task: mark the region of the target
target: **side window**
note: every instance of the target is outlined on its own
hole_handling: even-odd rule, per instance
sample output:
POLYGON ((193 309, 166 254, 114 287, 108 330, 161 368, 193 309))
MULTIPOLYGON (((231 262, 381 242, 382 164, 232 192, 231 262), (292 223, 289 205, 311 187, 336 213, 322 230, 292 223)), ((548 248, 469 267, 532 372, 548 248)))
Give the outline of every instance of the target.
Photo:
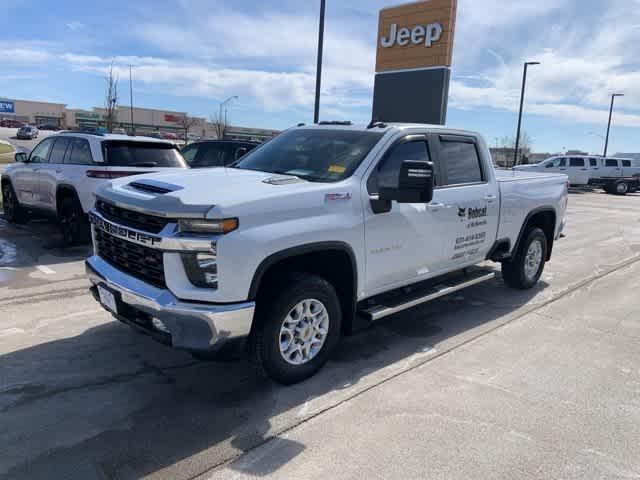
POLYGON ((64 163, 65 155, 67 151, 70 142, 68 138, 61 137, 56 139, 51 151, 49 159, 49 163, 60 164, 64 163))
POLYGON ((216 167, 225 165, 225 156, 227 148, 225 144, 210 143, 208 144, 203 144, 200 146, 196 161, 192 166, 207 167, 216 167))
POLYGON ((597 159, 591 158, 589 160, 591 168, 592 167, 596 167, 598 166, 597 159))
POLYGON ((367 183, 368 192, 371 194, 379 193, 379 188, 387 188, 394 189, 398 187, 401 164, 406 160, 430 161, 430 157, 428 151, 426 141, 414 141, 399 144, 388 154, 385 157, 372 173, 367 183))
POLYGON ((89 141, 82 139, 72 139, 70 143, 71 143, 67 152, 67 156, 64 162, 68 164, 85 165, 89 165, 93 163, 93 160, 90 148, 89 141))
POLYGON ((31 153, 29 160, 30 163, 44 163, 48 162, 49 151, 50 151, 54 139, 46 139, 36 146, 34 150, 31 153))
POLYGON ((584 167, 585 165, 584 159, 582 158, 570 158, 570 162, 569 166, 572 167, 584 167))
POLYGON ((446 173, 445 178, 448 185, 455 185, 473 183, 478 183, 484 180, 480 161, 475 143, 463 141, 452 140, 446 139, 447 140, 440 139, 440 156, 439 156, 441 167, 446 173))
POLYGON ((609 167, 618 167, 618 161, 614 159, 607 159, 605 163, 606 166, 609 167))
POLYGON ((198 146, 197 144, 193 144, 188 146, 187 146, 183 149, 182 150, 182 154, 187 163, 190 165, 194 162, 198 152, 198 146))
POLYGON ((625 167, 631 167, 631 161, 629 160, 622 160, 622 166, 625 167))

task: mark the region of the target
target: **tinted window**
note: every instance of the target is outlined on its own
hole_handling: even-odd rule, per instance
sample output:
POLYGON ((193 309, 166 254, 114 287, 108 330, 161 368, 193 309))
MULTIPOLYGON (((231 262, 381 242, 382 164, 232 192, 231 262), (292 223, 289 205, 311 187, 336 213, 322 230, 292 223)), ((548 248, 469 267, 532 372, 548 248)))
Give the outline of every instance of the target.
POLYGON ((182 152, 183 157, 190 166, 195 159, 195 158, 198 152, 198 145, 196 144, 192 144, 183 148, 181 152, 182 152))
POLYGON ((607 159, 605 163, 606 166, 609 167, 618 167, 618 163, 617 160, 613 160, 607 159))
POLYGON ((570 161, 570 167, 584 167, 585 165, 584 159, 580 158, 571 158, 570 161))
POLYGON ((51 150, 49 161, 51 163, 60 164, 64 163, 65 154, 69 145, 69 138, 57 138, 51 150))
POLYGON ((589 160, 591 168, 592 167, 596 167, 598 166, 597 159, 591 158, 589 160))
POLYGON ((30 156, 29 162, 34 163, 47 163, 48 159, 49 152, 53 143, 53 139, 46 139, 35 147, 30 156))
POLYGON ((547 168, 554 168, 565 167, 566 165, 566 159, 564 158, 556 158, 551 161, 544 166, 547 168))
POLYGON ((70 146, 68 150, 66 160, 65 158, 65 163, 81 165, 88 165, 93 163, 93 160, 90 148, 89 141, 82 139, 72 139, 70 146))
POLYGON ((105 161, 108 165, 113 166, 146 167, 185 167, 184 159, 179 151, 174 145, 170 144, 150 142, 116 141, 105 141, 103 145, 105 161))
POLYGON ((228 163, 231 163, 225 159, 227 159, 227 153, 230 145, 223 143, 210 143, 199 144, 198 153, 193 163, 190 164, 191 167, 212 167, 223 166, 228 163))
POLYGON ((629 160, 622 160, 622 166, 625 167, 631 167, 631 161, 629 160))
POLYGON ((440 141, 440 163, 446 174, 446 181, 448 185, 452 185, 482 182, 483 178, 479 157, 474 143, 470 143, 462 141, 448 140, 444 141, 440 141))
POLYGON ((294 175, 313 181, 330 182, 338 181, 351 176, 356 169, 371 150, 382 137, 384 132, 368 131, 317 129, 296 129, 282 133, 256 149, 251 151, 233 166, 236 168, 294 175))
POLYGON ((373 194, 378 193, 380 188, 398 189, 399 185, 399 176, 402 163, 406 160, 428 161, 430 160, 426 142, 422 141, 411 142, 403 143, 394 147, 390 154, 386 156, 372 173, 367 184, 369 193, 373 194))

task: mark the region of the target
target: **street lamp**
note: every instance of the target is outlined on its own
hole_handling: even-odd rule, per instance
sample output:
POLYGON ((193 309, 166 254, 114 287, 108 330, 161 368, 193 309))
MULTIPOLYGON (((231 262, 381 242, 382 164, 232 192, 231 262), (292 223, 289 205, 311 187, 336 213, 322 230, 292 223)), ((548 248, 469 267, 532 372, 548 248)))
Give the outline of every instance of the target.
POLYGON ((233 100, 240 98, 236 95, 235 95, 228 98, 224 101, 220 103, 219 107, 219 111, 218 124, 222 123, 223 117, 223 106, 225 109, 224 120, 225 126, 226 128, 226 105, 233 100))
POLYGON ((518 159, 519 147, 521 128, 521 124, 523 111, 524 99, 528 67, 531 65, 540 65, 540 62, 525 62, 524 65, 523 77, 521 93, 520 106, 518 122, 516 140, 514 156, 514 165, 518 165, 518 159))
POLYGON ((620 93, 619 93, 615 93, 611 95, 611 103, 608 123, 605 144, 603 157, 605 157, 606 158, 608 150, 609 138, 611 124, 612 120, 612 116, 614 104, 615 97, 622 97, 625 95, 620 93))
POLYGON ((320 99, 321 81, 322 71, 323 49, 325 14, 325 0, 321 0, 320 10, 318 42, 317 59, 316 84, 314 114, 314 123, 318 124, 319 120, 320 99))

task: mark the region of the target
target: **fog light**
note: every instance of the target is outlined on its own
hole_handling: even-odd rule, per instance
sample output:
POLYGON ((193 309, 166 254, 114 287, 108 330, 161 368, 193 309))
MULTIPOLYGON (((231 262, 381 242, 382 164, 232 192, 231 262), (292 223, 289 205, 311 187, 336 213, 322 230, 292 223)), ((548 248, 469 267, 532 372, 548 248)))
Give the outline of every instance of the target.
POLYGON ((153 317, 152 320, 152 324, 155 329, 166 333, 170 333, 168 329, 165 325, 160 319, 153 317))
POLYGON ((215 255, 207 253, 198 253, 194 254, 182 254, 182 258, 185 271, 190 282, 195 286, 201 288, 218 288, 218 282, 217 259, 215 255))

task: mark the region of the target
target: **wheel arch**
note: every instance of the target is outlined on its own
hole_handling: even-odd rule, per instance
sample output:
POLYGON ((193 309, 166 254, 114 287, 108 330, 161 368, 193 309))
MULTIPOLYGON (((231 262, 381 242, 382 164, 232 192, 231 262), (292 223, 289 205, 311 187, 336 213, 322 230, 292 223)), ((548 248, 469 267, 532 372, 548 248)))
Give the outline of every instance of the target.
POLYGON ((62 200, 67 197, 71 197, 80 203, 81 205, 79 196, 74 186, 69 184, 64 183, 57 186, 56 193, 56 210, 59 215, 60 204, 62 200))
POLYGON ((335 288, 340 300, 343 316, 342 323, 343 333, 351 333, 355 314, 358 278, 356 258, 352 248, 345 242, 318 242, 289 248, 272 254, 262 261, 254 273, 249 292, 249 300, 255 300, 260 309, 260 298, 268 295, 282 284, 277 281, 288 274, 294 272, 315 274, 330 282, 335 288))
POLYGON ((550 261, 553 247, 557 217, 556 210, 552 207, 549 206, 537 208, 528 213, 523 223, 517 240, 512 251, 513 256, 518 250, 522 241, 523 241, 527 231, 534 227, 537 227, 542 229, 547 239, 547 250, 546 261, 550 261))

